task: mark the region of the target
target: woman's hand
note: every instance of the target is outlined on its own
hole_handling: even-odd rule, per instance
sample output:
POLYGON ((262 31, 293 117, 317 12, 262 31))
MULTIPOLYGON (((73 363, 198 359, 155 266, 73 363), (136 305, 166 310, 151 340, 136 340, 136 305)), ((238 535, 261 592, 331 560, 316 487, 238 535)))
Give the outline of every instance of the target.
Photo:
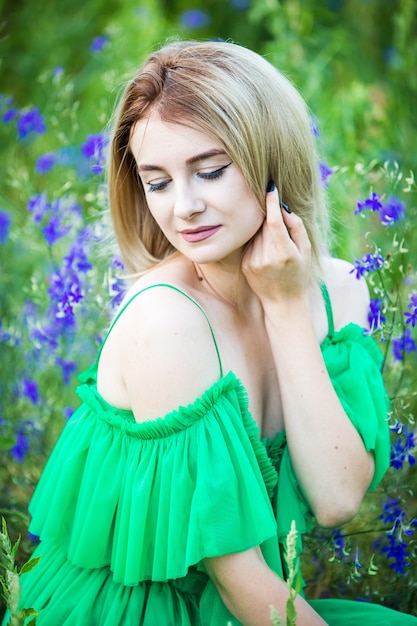
POLYGON ((242 270, 250 286, 264 304, 267 300, 278 301, 284 299, 299 299, 306 295, 309 282, 311 257, 311 245, 305 228, 301 219, 293 213, 288 213, 281 205, 276 187, 266 194, 266 218, 261 228, 243 257, 242 270))

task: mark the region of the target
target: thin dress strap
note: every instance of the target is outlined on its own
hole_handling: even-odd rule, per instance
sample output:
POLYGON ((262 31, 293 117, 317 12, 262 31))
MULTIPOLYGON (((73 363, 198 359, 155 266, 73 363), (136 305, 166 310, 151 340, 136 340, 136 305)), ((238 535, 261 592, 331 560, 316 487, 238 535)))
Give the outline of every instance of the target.
POLYGON ((328 336, 333 336, 334 332, 334 322, 332 306, 328 290, 326 285, 323 282, 321 285, 321 289, 325 305, 328 323, 328 336))
POLYGON ((184 291, 173 285, 165 283, 157 283, 146 287, 134 294, 121 308, 113 320, 109 328, 101 345, 97 358, 97 362, 107 339, 119 318, 132 301, 141 294, 150 289, 158 287, 164 287, 169 288, 183 295, 195 305, 203 314, 208 324, 215 348, 218 360, 220 373, 220 377, 223 377, 223 371, 219 348, 217 343, 211 323, 207 314, 200 304, 184 291))

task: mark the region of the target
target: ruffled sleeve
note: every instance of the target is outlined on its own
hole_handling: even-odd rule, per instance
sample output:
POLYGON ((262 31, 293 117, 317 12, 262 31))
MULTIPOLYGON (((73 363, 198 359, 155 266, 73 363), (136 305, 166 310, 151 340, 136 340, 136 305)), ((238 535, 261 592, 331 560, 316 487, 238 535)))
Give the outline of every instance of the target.
POLYGON ((375 459, 375 472, 369 490, 374 489, 383 477, 389 466, 390 450, 390 442, 388 420, 388 400, 384 385, 381 369, 383 360, 382 354, 373 338, 366 334, 362 328, 355 324, 349 324, 324 342, 322 346, 323 357, 335 390, 347 414, 363 440, 366 449, 373 452, 375 459))
POLYGON ((245 390, 231 372, 212 387, 192 405, 181 408, 160 419, 138 424, 130 413, 112 410, 89 384, 84 383, 78 390, 83 403, 70 420, 50 458, 30 506, 32 517, 31 532, 66 547, 69 560, 78 566, 92 568, 110 566, 115 580, 129 586, 145 580, 162 581, 184 577, 190 568, 205 558, 246 550, 276 536, 276 524, 269 498, 276 481, 276 474, 259 439, 259 432, 248 411, 245 390))

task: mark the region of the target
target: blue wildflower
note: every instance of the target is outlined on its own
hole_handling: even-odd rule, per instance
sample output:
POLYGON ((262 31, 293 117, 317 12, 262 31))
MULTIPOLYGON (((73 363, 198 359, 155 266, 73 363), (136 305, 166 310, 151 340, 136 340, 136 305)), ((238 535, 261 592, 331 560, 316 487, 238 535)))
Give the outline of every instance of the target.
POLYGON ((35 171, 40 174, 45 174, 52 170, 55 165, 57 161, 57 156, 53 153, 47 153, 40 156, 37 160, 35 167, 35 171))
POLYGON ((114 268, 123 270, 125 266, 124 265, 123 261, 120 258, 116 256, 114 256, 112 260, 111 267, 114 268))
POLYGON ((104 168, 105 156, 105 150, 108 143, 108 138, 102 133, 97 134, 92 134, 88 136, 86 141, 81 147, 82 155, 91 162, 91 172, 97 175, 102 173, 104 168))
POLYGON ((401 540, 399 540, 397 536, 393 534, 387 534, 388 545, 382 548, 381 552, 387 554, 387 559, 391 559, 394 561, 388 566, 398 574, 404 574, 407 566, 409 565, 408 559, 409 555, 407 544, 401 540))
POLYGON ((62 320, 63 326, 69 328, 74 326, 74 312, 73 307, 83 299, 84 295, 84 290, 80 274, 86 273, 92 268, 92 264, 88 260, 87 255, 83 247, 84 241, 89 233, 84 229, 79 233, 78 238, 70 249, 69 253, 64 258, 64 263, 57 272, 53 273, 50 277, 50 285, 48 291, 55 313, 55 317, 62 320))
POLYGON ((17 126, 18 134, 20 139, 24 139, 28 137, 31 133, 40 134, 45 133, 47 129, 43 118, 40 112, 38 107, 35 107, 30 110, 26 112, 20 114, 17 122, 17 126))
POLYGON ((373 330, 380 329, 382 325, 386 320, 385 316, 382 313, 383 300, 377 298, 370 301, 368 316, 369 329, 373 330))
POLYGON ((328 186, 328 179, 333 172, 333 169, 328 166, 326 162, 321 162, 319 165, 321 177, 322 182, 324 187, 327 188, 328 186))
POLYGON ((336 528, 337 529, 332 529, 332 538, 334 554, 338 559, 342 560, 346 558, 345 548, 346 544, 345 536, 343 534, 340 529, 336 528))
POLYGON ((40 223, 49 213, 49 222, 42 228, 42 232, 48 245, 51 246, 57 241, 63 237, 70 231, 76 217, 82 217, 82 207, 69 197, 64 197, 60 199, 55 199, 49 204, 46 193, 44 192, 29 199, 27 209, 32 213, 35 223, 40 223))
POLYGON ((63 74, 64 73, 64 69, 62 66, 58 66, 54 68, 53 73, 56 78, 60 78, 63 74))
POLYGON ((409 312, 404 312, 404 315, 406 319, 405 323, 410 325, 414 328, 417 322, 417 293, 415 293, 410 295, 410 301, 407 307, 411 311, 409 312))
POLYGON ((90 47, 91 52, 100 52, 104 47, 108 41, 110 39, 105 35, 101 35, 98 37, 94 37, 90 47))
POLYGON ((56 308, 56 317, 66 320, 74 316, 73 305, 78 303, 83 297, 82 285, 78 275, 71 266, 65 266, 57 272, 51 275, 50 280, 50 286, 48 290, 49 295, 56 308))
MULTIPOLYGON (((109 283, 111 300, 111 304, 114 309, 121 303, 126 292, 126 286, 125 281, 117 277, 111 276, 109 283)), ((123 270, 124 266, 123 262, 116 256, 114 256, 111 264, 109 269, 123 270)))
POLYGON ((10 122, 18 116, 18 109, 14 108, 11 108, 3 114, 3 122, 7 124, 8 123, 10 122))
POLYGON ((25 397, 29 399, 32 404, 37 405, 39 402, 39 396, 38 385, 36 381, 29 379, 23 379, 23 390, 22 392, 25 397))
MULTIPOLYGON (((382 512, 378 517, 386 524, 393 524, 397 525, 399 521, 405 518, 405 511, 401 508, 399 504, 399 500, 395 498, 388 498, 384 504, 382 512)), ((392 531, 395 527, 390 531, 392 531)))
POLYGON ((63 224, 60 216, 56 215, 52 215, 48 224, 42 228, 42 232, 49 247, 51 247, 60 239, 66 235, 69 231, 71 227, 63 224))
POLYGON ((7 124, 17 117, 18 113, 18 108, 12 107, 13 99, 12 97, 7 97, 0 94, 0 110, 2 113, 2 119, 5 124, 7 124))
POLYGON ((97 158, 97 156, 102 150, 105 145, 105 138, 103 134, 97 133, 99 134, 89 134, 85 142, 81 147, 82 154, 89 159, 93 158, 97 158))
POLYGON ((395 423, 396 424, 390 425, 390 428, 391 432, 400 433, 403 431, 404 425, 404 424, 397 419, 395 423))
POLYGON ((409 353, 417 351, 417 345, 412 337, 409 329, 405 329, 404 334, 400 337, 392 340, 392 349, 395 360, 399 361, 403 361, 405 353, 409 353))
POLYGON ((74 243, 65 259, 64 259, 67 266, 70 267, 74 266, 79 272, 85 273, 89 271, 93 266, 89 261, 85 250, 82 245, 88 236, 88 232, 84 228, 79 234, 77 241, 74 243))
POLYGON ((354 268, 349 272, 351 273, 355 272, 356 274, 356 278, 359 279, 364 275, 367 271, 366 267, 363 265, 359 259, 355 259, 354 262, 354 268))
POLYGON ((354 266, 350 273, 356 273, 356 278, 360 279, 363 275, 372 271, 377 271, 384 264, 385 260, 380 253, 371 254, 370 253, 363 255, 362 260, 356 259, 354 261, 354 266))
POLYGON ((397 198, 391 195, 389 201, 385 204, 382 205, 379 209, 379 215, 381 223, 385 225, 385 226, 389 226, 395 223, 404 218, 405 214, 405 203, 402 202, 397 198))
POLYGON ((11 224, 11 218, 10 214, 6 211, 0 209, 0 245, 5 244, 8 238, 11 224))
POLYGON ((68 406, 63 409, 63 414, 66 419, 68 419, 73 415, 74 411, 73 407, 68 406))
POLYGON ((72 361, 68 361, 60 357, 56 358, 56 364, 62 369, 63 383, 66 387, 70 383, 72 375, 76 372, 77 368, 77 364, 72 361))
POLYGON ((113 308, 117 308, 120 304, 125 296, 126 290, 126 285, 124 281, 120 279, 116 278, 110 280, 110 288, 111 304, 113 308))
POLYGON ((47 196, 45 192, 40 193, 30 198, 27 204, 27 210, 32 213, 33 219, 36 223, 41 222, 45 214, 49 211, 51 207, 47 200, 47 196))
POLYGON ((380 200, 381 196, 373 191, 371 196, 363 201, 357 200, 357 207, 353 214, 357 214, 365 210, 379 211, 382 207, 382 204, 380 200))
POLYGON ((407 427, 406 427, 399 433, 398 433, 396 441, 391 446, 391 457, 390 466, 397 470, 403 469, 405 463, 408 462, 410 466, 414 465, 416 461, 412 453, 416 446, 416 440, 414 432, 407 427))
POLYGON ((93 39, 93 40, 91 44, 90 49, 92 52, 97 52, 102 50, 107 43, 109 38, 106 36, 98 36, 93 39))
POLYGON ((17 462, 22 463, 26 455, 29 450, 29 445, 28 441, 26 437, 22 432, 18 432, 16 437, 16 441, 15 445, 11 448, 10 452, 11 454, 17 462))
POLYGON ((389 567, 399 573, 404 573, 405 569, 409 564, 408 558, 409 556, 407 544, 403 540, 403 536, 410 537, 414 534, 414 528, 417 522, 416 520, 407 521, 406 511, 401 507, 399 499, 388 498, 383 507, 383 510, 379 517, 386 524, 392 525, 386 534, 387 545, 380 550, 386 554, 388 559, 393 559, 393 563, 389 567))
POLYGON ((206 12, 199 9, 190 9, 183 12, 181 16, 181 25, 186 28, 192 29, 196 29, 206 27, 211 23, 211 19, 210 15, 206 12))
POLYGON ((30 335, 30 339, 40 345, 44 345, 50 350, 56 350, 58 346, 57 337, 58 333, 56 333, 54 328, 50 326, 46 326, 42 328, 35 328, 31 330, 30 335))

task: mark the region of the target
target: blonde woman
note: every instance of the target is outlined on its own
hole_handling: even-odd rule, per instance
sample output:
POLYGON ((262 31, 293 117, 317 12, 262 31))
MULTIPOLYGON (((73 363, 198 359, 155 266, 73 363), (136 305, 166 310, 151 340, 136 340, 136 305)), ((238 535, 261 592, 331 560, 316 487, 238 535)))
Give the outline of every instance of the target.
MULTIPOLYGON (((79 395, 82 402, 58 442, 31 502, 32 533, 40 535, 41 562, 26 578, 21 604, 39 609, 39 626, 60 624, 178 626, 269 626, 272 605, 284 618, 288 594, 283 543, 294 520, 300 536, 315 522, 328 527, 340 524, 354 517, 366 492, 380 481, 389 464, 389 438, 379 349, 365 333, 369 300, 365 283, 355 278, 348 263, 330 257, 326 251, 327 216, 307 106, 291 83, 259 55, 231 43, 175 42, 150 55, 123 94, 114 128, 109 168, 109 195, 114 228, 127 271, 134 279, 92 368, 80 376, 79 395)), ((300 592, 295 602, 298 626, 417 624, 417 619, 381 607, 339 600, 307 602, 300 592)))

